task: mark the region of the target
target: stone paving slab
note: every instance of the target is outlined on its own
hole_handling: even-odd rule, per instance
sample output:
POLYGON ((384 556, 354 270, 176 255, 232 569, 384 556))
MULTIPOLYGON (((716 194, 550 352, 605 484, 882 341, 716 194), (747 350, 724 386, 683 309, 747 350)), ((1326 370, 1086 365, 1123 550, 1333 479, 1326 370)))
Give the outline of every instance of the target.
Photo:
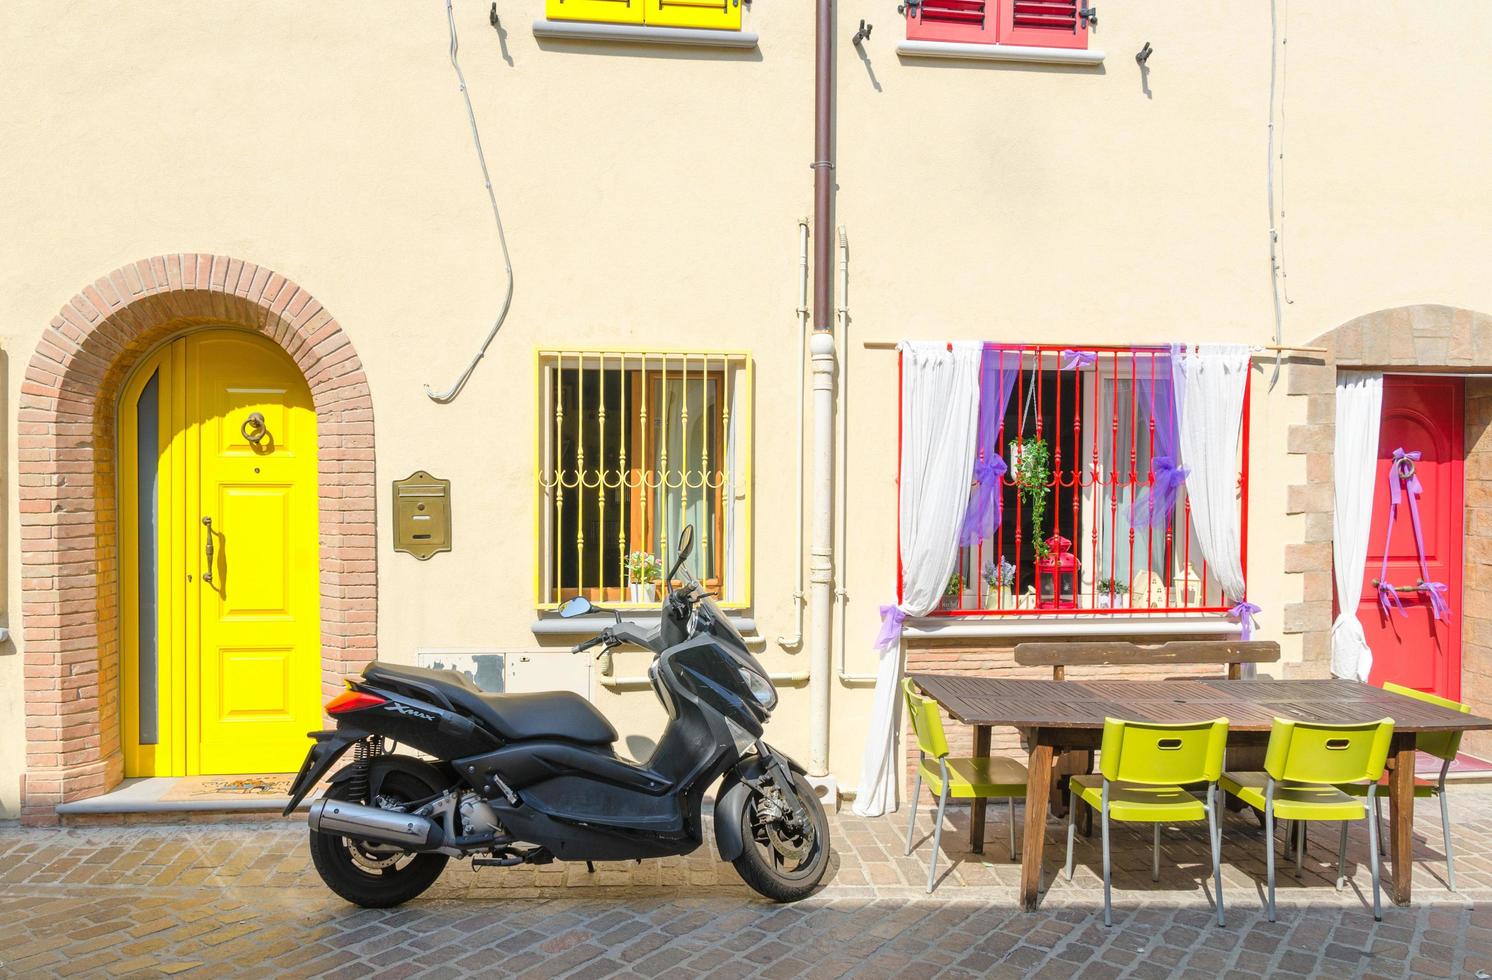
POLYGON ((1250 814, 1229 814, 1223 847, 1227 927, 1215 926, 1204 826, 1166 828, 1159 882, 1151 882, 1148 828, 1115 827, 1115 927, 1103 927, 1097 841, 1079 838, 1073 882, 1059 875, 1066 829, 1054 820, 1048 827, 1047 891, 1040 911, 1027 915, 1014 906, 1020 869, 1008 859, 1006 810, 992 807, 984 856, 967 852, 967 813, 951 812, 945 825, 938 889, 924 892, 932 820, 920 814, 913 856, 904 855, 906 814, 871 821, 844 812, 832 818, 836 858, 825 888, 796 906, 775 906, 753 895, 709 847, 684 858, 598 865, 595 875, 569 864, 475 871, 454 861, 427 896, 394 911, 359 910, 326 891, 309 864, 303 826, 282 822, 0 830, 0 976, 204 976, 454 977, 475 974, 523 977, 1057 977, 1280 976, 1357 977, 1473 977, 1492 968, 1492 786, 1453 787, 1459 893, 1446 890, 1437 809, 1422 803, 1417 820, 1415 905, 1409 909, 1386 905, 1382 924, 1371 920, 1365 829, 1355 827, 1349 840, 1348 887, 1336 891, 1335 832, 1315 827, 1301 875, 1279 858, 1278 923, 1267 923, 1262 910, 1264 835, 1250 814))

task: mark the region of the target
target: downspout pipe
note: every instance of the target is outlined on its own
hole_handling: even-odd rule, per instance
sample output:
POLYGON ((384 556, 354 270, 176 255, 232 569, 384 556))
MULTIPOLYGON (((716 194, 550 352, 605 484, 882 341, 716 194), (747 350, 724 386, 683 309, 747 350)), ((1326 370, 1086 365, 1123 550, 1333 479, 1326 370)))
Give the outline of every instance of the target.
POLYGON ((832 282, 833 270, 833 60, 833 0, 816 0, 814 193, 813 332, 810 342, 814 419, 812 544, 809 566, 810 592, 810 679, 811 737, 809 775, 833 793, 833 781, 829 779, 829 717, 831 684, 833 679, 831 643, 834 590, 835 388, 836 357, 833 330, 832 282))
POLYGON ((804 607, 806 598, 804 572, 805 519, 805 462, 807 386, 807 358, 810 315, 809 302, 809 220, 802 217, 798 222, 799 242, 799 301, 796 311, 799 332, 798 341, 800 354, 797 417, 796 477, 795 481, 796 497, 795 517, 796 523, 796 538, 793 558, 796 568, 796 586, 792 596, 797 628, 792 634, 778 635, 776 641, 784 650, 797 650, 803 645, 804 607))

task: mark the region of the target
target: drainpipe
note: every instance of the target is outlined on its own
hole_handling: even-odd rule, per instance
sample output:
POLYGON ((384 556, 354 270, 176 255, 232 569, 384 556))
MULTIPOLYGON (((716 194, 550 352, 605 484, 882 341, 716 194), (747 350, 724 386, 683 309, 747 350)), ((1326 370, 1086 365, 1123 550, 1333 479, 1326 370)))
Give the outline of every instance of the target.
POLYGON ((831 682, 833 678, 831 651, 834 573, 833 507, 835 466, 835 349, 832 320, 833 228, 832 202, 833 178, 833 0, 816 0, 815 126, 814 179, 814 215, 813 308, 814 332, 810 344, 814 409, 813 512, 810 569, 810 661, 811 747, 809 773, 823 795, 837 801, 837 787, 829 775, 829 715, 831 682))
POLYGON ((775 641, 784 649, 793 650, 802 646, 805 602, 803 557, 805 524, 804 518, 805 486, 804 482, 807 362, 809 319, 809 221, 804 218, 799 220, 799 302, 796 313, 798 319, 800 351, 796 465, 796 506, 794 512, 796 520, 796 542, 793 554, 796 567, 796 588, 792 595, 796 616, 796 631, 790 635, 779 635, 775 641))

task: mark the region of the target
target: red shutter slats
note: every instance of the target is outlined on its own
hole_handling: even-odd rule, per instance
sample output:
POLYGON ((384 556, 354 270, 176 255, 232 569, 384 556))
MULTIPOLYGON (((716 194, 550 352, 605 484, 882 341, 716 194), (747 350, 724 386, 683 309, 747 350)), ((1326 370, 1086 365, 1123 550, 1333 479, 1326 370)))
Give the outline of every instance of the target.
POLYGON ((1001 0, 1001 19, 999 42, 1003 44, 1069 48, 1087 48, 1087 21, 1078 14, 1086 4, 1081 0, 1001 0))
POLYGON ((925 0, 917 5, 908 4, 907 39, 975 43, 995 43, 998 27, 998 19, 994 14, 994 8, 998 0, 925 0))

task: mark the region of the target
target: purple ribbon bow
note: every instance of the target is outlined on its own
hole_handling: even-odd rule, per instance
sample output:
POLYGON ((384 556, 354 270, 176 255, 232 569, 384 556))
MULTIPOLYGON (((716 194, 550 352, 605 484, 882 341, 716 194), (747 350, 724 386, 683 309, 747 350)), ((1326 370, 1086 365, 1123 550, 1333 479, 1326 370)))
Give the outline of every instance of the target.
MULTIPOLYGON (((1396 448, 1393 453, 1394 462, 1390 474, 1391 504, 1397 507, 1401 502, 1404 489, 1417 498, 1422 492, 1422 487, 1412 465, 1420 460, 1422 455, 1420 451, 1407 452, 1401 448, 1396 448), (1403 468, 1405 460, 1411 461, 1409 472, 1405 475, 1403 468)), ((1412 511, 1416 509, 1411 501, 1412 511)))
POLYGON ((1378 583, 1379 601, 1385 615, 1389 614, 1391 604, 1404 616, 1408 616, 1396 589, 1388 583, 1388 547, 1392 534, 1394 519, 1407 491, 1408 505, 1420 572, 1420 579, 1416 589, 1427 597, 1434 618, 1443 622, 1448 621, 1450 610, 1445 594, 1447 588, 1444 583, 1433 581, 1429 578, 1423 540, 1422 526, 1417 501, 1423 491, 1414 466, 1422 457, 1421 451, 1406 451, 1401 447, 1394 449, 1388 475, 1391 500, 1387 530, 1385 536, 1385 551, 1378 583))
POLYGON ((1094 365, 1098 358, 1097 353, 1092 351, 1069 349, 1063 349, 1060 356, 1065 359, 1059 369, 1064 370, 1073 370, 1094 365))
POLYGON ((1163 455, 1154 457, 1151 468, 1154 478, 1152 486, 1141 491, 1131 506, 1130 524, 1136 528, 1149 527, 1158 519, 1163 522, 1173 512, 1176 500, 1189 475, 1189 468, 1176 466, 1172 457, 1163 455))
POLYGON ((882 619, 881 627, 875 641, 875 648, 879 650, 886 650, 896 645, 899 641, 903 624, 907 615, 898 605, 883 605, 879 608, 882 619))
POLYGON ((989 460, 977 460, 974 469, 975 487, 960 537, 960 545, 966 547, 977 545, 984 538, 991 537, 1001 522, 1001 481, 1008 471, 1008 466, 1000 454, 993 454, 989 460))
POLYGON ((1262 612, 1262 608, 1245 600, 1241 600, 1229 610, 1229 617, 1239 620, 1241 627, 1241 639, 1247 642, 1251 637, 1252 630, 1258 626, 1254 619, 1255 615, 1262 612))

